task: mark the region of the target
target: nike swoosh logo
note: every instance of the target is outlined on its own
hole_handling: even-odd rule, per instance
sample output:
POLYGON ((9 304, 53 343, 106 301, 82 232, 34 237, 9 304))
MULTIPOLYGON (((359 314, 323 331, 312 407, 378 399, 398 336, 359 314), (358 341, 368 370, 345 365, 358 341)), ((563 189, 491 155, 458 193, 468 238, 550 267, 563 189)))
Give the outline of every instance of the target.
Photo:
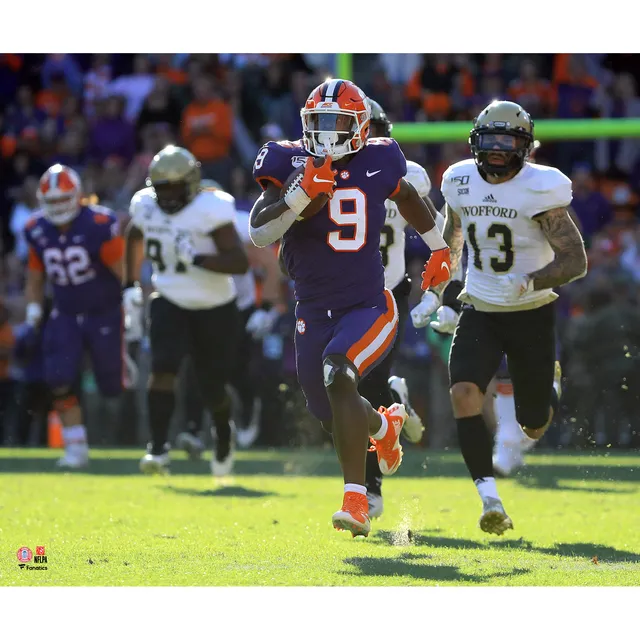
POLYGON ((367 169, 366 174, 366 176, 369 177, 371 177, 381 172, 381 170, 373 171, 375 172, 369 172, 367 169))
POLYGON ((446 269, 447 271, 448 276, 450 276, 450 270, 449 266, 445 263, 444 262, 441 266, 442 269, 446 269))
POLYGON ((316 176, 318 175, 314 175, 313 181, 317 183, 330 183, 334 182, 332 180, 328 180, 320 179, 316 176))

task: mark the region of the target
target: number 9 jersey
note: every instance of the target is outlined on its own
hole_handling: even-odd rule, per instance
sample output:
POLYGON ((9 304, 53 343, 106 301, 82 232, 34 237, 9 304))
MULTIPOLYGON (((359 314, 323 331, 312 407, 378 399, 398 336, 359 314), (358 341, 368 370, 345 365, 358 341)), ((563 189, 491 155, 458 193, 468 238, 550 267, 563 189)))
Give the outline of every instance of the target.
POLYGON ((460 217, 469 251, 468 267, 465 286, 459 297, 461 301, 471 303, 479 311, 510 311, 532 309, 545 305, 558 297, 551 289, 532 291, 523 295, 516 305, 504 302, 504 286, 500 276, 508 274, 527 274, 542 268, 554 259, 554 253, 535 217, 552 209, 568 207, 572 199, 571 180, 556 168, 536 164, 526 163, 516 176, 504 183, 492 184, 482 178, 474 161, 470 159, 451 165, 443 175, 441 190, 446 202, 460 217))
MULTIPOLYGON (((384 286, 384 271, 380 249, 380 240, 386 217, 385 201, 399 189, 400 181, 407 172, 406 160, 396 141, 389 138, 372 138, 344 165, 334 165, 336 186, 332 199, 313 217, 293 224, 283 237, 282 255, 288 272, 294 281, 296 300, 327 310, 337 310, 356 306, 382 293, 384 286)), ((281 188, 294 169, 303 165, 308 155, 301 141, 293 142, 267 142, 258 154, 253 171, 254 178, 264 190, 270 182, 281 188)))
POLYGON ((231 302, 236 296, 236 289, 231 275, 214 272, 180 262, 176 253, 176 242, 178 235, 185 234, 190 235, 197 254, 215 255, 217 250, 211 234, 220 227, 235 223, 236 213, 234 197, 223 191, 203 188, 193 200, 177 213, 167 215, 158 206, 152 188, 146 188, 137 192, 131 200, 130 211, 132 222, 144 235, 145 257, 151 261, 153 269, 152 281, 156 291, 176 305, 185 309, 209 309, 231 302))

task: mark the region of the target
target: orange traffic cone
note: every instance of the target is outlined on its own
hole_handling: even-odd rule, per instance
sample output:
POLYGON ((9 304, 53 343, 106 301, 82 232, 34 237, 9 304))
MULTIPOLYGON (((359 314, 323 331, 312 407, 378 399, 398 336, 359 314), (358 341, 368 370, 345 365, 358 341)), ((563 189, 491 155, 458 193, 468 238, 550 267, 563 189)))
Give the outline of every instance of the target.
POLYGON ((48 415, 48 444, 49 448, 63 449, 64 447, 63 433, 62 428, 63 428, 62 423, 58 414, 56 411, 50 411, 48 415))

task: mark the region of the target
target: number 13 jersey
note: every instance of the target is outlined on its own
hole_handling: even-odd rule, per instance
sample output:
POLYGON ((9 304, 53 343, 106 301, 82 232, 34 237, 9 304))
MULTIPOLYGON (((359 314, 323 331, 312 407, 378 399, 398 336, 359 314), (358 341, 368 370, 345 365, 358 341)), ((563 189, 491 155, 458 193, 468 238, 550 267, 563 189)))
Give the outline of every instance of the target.
POLYGON ((535 308, 553 301, 558 296, 550 289, 530 292, 522 296, 516 305, 504 303, 504 285, 499 276, 510 274, 527 274, 542 268, 554 259, 554 253, 535 217, 552 209, 568 207, 572 199, 571 180, 560 171, 552 167, 526 163, 515 177, 501 184, 491 184, 483 179, 473 159, 451 165, 443 175, 441 190, 446 202, 458 215, 462 223, 464 236, 469 252, 467 275, 464 288, 458 299, 473 304, 479 311, 509 311, 535 308))
POLYGON ((190 234, 197 254, 215 255, 217 250, 211 233, 222 226, 235 223, 236 212, 234 197, 222 191, 203 189, 189 204, 175 214, 166 214, 158 207, 152 187, 137 192, 131 200, 130 211, 132 222, 144 235, 145 257, 151 261, 153 269, 152 283, 157 291, 171 302, 184 309, 207 309, 223 305, 233 300, 236 295, 236 289, 231 275, 213 272, 199 267, 185 264, 179 261, 176 254, 176 239, 179 233, 190 234))
MULTIPOLYGON (((406 160, 396 141, 389 138, 373 138, 343 166, 334 166, 336 186, 332 199, 314 217, 294 223, 284 236, 282 253, 287 270, 294 281, 296 300, 307 302, 325 310, 339 310, 359 305, 382 293, 384 286, 384 271, 380 247, 380 238, 386 215, 385 201, 399 189, 400 181, 407 172, 406 160)), ((304 164, 308 155, 301 142, 267 142, 258 153, 253 172, 254 178, 265 190, 269 182, 281 187, 293 171, 304 164)))

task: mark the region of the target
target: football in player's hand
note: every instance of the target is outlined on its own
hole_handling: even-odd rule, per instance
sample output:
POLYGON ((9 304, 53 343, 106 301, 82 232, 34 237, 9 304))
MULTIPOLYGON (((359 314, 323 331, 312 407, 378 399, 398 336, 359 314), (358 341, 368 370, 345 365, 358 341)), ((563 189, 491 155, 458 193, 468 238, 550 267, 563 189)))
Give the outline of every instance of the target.
MULTIPOLYGON (((322 194, 314 198, 311 202, 303 211, 300 216, 302 219, 307 219, 317 214, 327 203, 329 199, 329 196, 322 194)), ((287 179, 281 190, 281 197, 284 197, 292 183, 300 176, 304 175, 305 166, 303 165, 292 172, 287 179)), ((323 157, 314 157, 313 160, 314 166, 318 168, 324 164, 325 160, 323 157)))

